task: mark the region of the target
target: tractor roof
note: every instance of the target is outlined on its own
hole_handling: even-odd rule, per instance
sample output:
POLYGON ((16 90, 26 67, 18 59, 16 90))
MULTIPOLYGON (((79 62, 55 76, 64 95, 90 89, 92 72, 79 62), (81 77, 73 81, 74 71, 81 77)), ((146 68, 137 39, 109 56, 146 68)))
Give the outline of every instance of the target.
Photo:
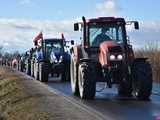
POLYGON ((89 19, 88 18, 87 23, 93 23, 98 22, 96 23, 107 22, 121 22, 125 23, 125 22, 124 18, 120 18, 110 17, 97 17, 99 18, 95 18, 89 19))

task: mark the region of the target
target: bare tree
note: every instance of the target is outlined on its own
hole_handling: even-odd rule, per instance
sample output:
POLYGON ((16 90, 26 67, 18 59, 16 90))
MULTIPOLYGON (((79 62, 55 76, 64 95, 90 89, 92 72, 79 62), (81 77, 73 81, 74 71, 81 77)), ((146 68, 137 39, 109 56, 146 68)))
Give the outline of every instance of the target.
POLYGON ((145 48, 141 49, 136 52, 136 57, 143 57, 148 58, 149 62, 150 61, 152 68, 153 73, 153 77, 155 81, 160 83, 160 51, 159 44, 157 43, 150 43, 146 45, 145 48))

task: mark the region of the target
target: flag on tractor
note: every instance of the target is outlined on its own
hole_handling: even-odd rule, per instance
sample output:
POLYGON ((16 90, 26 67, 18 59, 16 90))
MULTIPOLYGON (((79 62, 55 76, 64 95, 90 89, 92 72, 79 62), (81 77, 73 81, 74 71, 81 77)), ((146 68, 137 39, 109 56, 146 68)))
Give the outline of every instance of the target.
POLYGON ((34 39, 34 42, 36 42, 41 39, 43 39, 43 35, 41 31, 34 39))

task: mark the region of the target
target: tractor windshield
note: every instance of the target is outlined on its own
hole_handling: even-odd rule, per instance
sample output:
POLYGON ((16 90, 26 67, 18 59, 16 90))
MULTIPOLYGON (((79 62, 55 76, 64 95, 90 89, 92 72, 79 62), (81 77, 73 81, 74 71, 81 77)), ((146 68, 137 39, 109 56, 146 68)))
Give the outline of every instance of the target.
POLYGON ((63 53, 63 49, 62 42, 54 42, 50 43, 47 43, 46 46, 46 53, 48 57, 49 57, 51 53, 58 54, 62 54, 63 53))
POLYGON ((118 43, 123 43, 124 35, 123 37, 124 32, 123 27, 122 25, 112 24, 114 25, 102 24, 91 24, 89 27, 89 36, 90 46, 95 47, 99 47, 100 44, 105 41, 109 41, 112 40, 118 43))

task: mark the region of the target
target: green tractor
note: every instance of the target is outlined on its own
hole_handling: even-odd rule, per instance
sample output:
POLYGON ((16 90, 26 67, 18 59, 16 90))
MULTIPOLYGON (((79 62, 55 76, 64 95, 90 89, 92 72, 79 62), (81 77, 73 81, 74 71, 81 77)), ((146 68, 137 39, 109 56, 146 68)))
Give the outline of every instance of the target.
POLYGON ((65 39, 62 37, 63 38, 59 38, 43 39, 44 38, 39 36, 35 38, 34 43, 36 48, 34 54, 33 52, 33 57, 31 61, 33 61, 34 67, 31 68, 33 72, 33 76, 36 77, 34 78, 43 82, 47 82, 48 80, 49 75, 56 76, 61 76, 61 80, 64 81, 68 81, 70 78, 70 73, 69 75, 70 67, 70 57, 69 53, 65 51, 66 43, 65 39))

